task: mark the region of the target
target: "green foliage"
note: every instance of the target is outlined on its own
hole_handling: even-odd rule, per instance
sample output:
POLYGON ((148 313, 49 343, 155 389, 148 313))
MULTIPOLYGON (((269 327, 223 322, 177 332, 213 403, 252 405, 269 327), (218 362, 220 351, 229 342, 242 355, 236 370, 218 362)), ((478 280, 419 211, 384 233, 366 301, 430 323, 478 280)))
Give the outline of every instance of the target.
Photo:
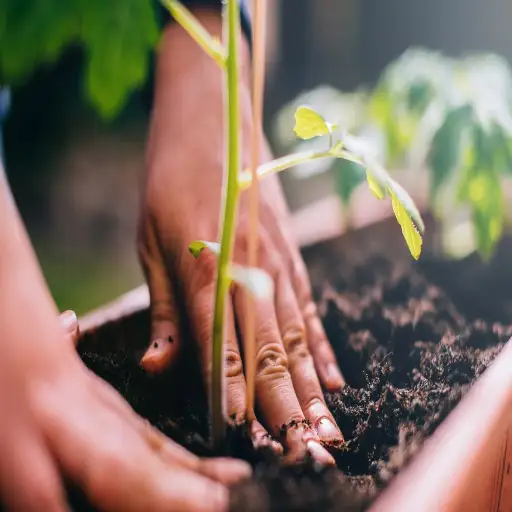
MULTIPOLYGON (((385 69, 373 90, 361 94, 330 91, 328 102, 324 90, 312 91, 303 94, 311 105, 321 104, 324 112, 329 111, 341 127, 354 133, 373 134, 369 146, 379 146, 379 158, 350 147, 351 141, 344 140, 344 150, 362 155, 369 170, 368 181, 373 194, 380 198, 388 189, 372 179, 379 177, 371 163, 376 161, 383 162, 389 168, 406 168, 411 172, 428 172, 429 193, 430 204, 439 221, 447 226, 452 225, 449 216, 462 208, 471 210, 475 247, 485 258, 491 254, 504 229, 505 206, 501 189, 503 178, 512 174, 512 72, 506 60, 495 55, 473 55, 460 59, 450 59, 436 52, 413 48, 409 50, 385 69), (343 119, 350 110, 346 102, 350 103, 359 121, 356 126, 350 119, 345 125, 343 119)), ((346 187, 337 187, 341 199, 346 205, 354 188, 350 177, 346 187)), ((318 172, 328 171, 329 166, 317 166, 318 172)), ((419 227, 411 210, 411 219, 419 227)), ((359 137, 358 144, 366 137, 359 137)))
POLYGON ((463 134, 471 115, 471 109, 467 106, 463 106, 453 110, 447 114, 442 124, 435 134, 433 138, 427 161, 428 165, 431 170, 431 197, 435 198, 440 188, 460 163, 463 138, 463 134))
POLYGON ((208 249, 214 253, 214 254, 219 255, 220 253, 220 244, 215 242, 211 242, 200 240, 194 241, 189 245, 189 252, 197 259, 204 249, 208 249))
POLYGON ((345 206, 350 205, 350 199, 353 193, 364 180, 365 172, 364 167, 357 163, 347 160, 337 160, 334 165, 334 169, 336 170, 336 190, 342 201, 345 206))
POLYGON ((328 122, 317 112, 311 108, 306 106, 300 106, 295 113, 295 123, 294 132, 297 137, 305 140, 320 136, 326 135, 332 133, 334 127, 335 126, 328 122))
MULTIPOLYGON (((295 115, 295 126, 294 131, 300 138, 307 139, 321 135, 329 134, 331 141, 329 151, 308 154, 308 158, 329 157, 347 160, 359 167, 352 167, 351 170, 358 169, 362 170, 366 169, 367 182, 372 193, 379 199, 383 199, 387 193, 391 196, 394 214, 401 227, 404 238, 413 257, 418 260, 421 250, 422 241, 420 233, 424 231, 424 225, 418 210, 410 197, 402 187, 392 179, 384 168, 379 163, 374 148, 363 139, 344 133, 340 135, 340 140, 333 145, 332 138, 335 125, 327 121, 311 107, 299 106, 295 115)), ((274 166, 277 171, 285 170, 280 166, 274 166)))
POLYGON ((86 56, 85 81, 88 96, 94 107, 106 118, 111 118, 120 112, 131 92, 141 86, 146 81, 150 53, 158 40, 158 29, 154 4, 148 0, 28 0, 21 2, 17 0, 1 0, 0 9, 0 82, 16 85, 27 79, 38 66, 55 62, 70 44, 80 44, 86 56))

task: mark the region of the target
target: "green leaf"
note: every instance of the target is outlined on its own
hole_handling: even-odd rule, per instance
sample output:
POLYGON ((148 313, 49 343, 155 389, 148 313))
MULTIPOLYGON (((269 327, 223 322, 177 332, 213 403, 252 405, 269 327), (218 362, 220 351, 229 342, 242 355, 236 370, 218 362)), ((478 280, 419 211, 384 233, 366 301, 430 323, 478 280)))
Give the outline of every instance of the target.
POLYGON ((420 234, 423 234, 425 230, 424 222, 413 200, 401 185, 389 177, 388 189, 389 193, 399 202, 407 215, 411 220, 420 234))
POLYGON ((189 246, 189 252, 195 257, 193 258, 198 258, 204 249, 208 249, 217 255, 221 254, 220 253, 220 245, 219 243, 200 240, 192 242, 189 246))
POLYGON ((380 200, 384 198, 385 196, 385 188, 382 187, 367 169, 366 174, 367 181, 370 189, 370 190, 375 197, 380 200))
POLYGON ((83 18, 82 35, 87 57, 86 80, 89 97, 105 118, 111 118, 119 112, 124 105, 130 93, 144 84, 147 75, 150 53, 158 39, 158 29, 152 2, 137 0, 89 0, 83 18))
POLYGON ((316 137, 330 134, 335 126, 328 122, 312 108, 305 106, 299 106, 295 114, 295 123, 294 132, 296 136, 302 139, 310 139, 316 137))
POLYGON ((459 200, 470 205, 478 250, 484 258, 489 258, 494 250, 503 232, 504 214, 504 204, 499 172, 494 165, 494 153, 489 143, 490 139, 477 124, 473 129, 474 143, 473 158, 463 170, 462 177, 459 184, 458 195, 459 200))
POLYGON ((428 104, 432 98, 434 94, 432 87, 429 83, 421 81, 423 82, 416 82, 412 84, 408 91, 407 100, 407 105, 409 109, 417 115, 421 115, 425 110, 428 104))
POLYGON ((402 229, 403 235, 412 256, 417 260, 420 256, 422 244, 422 238, 419 232, 413 222, 403 203, 391 189, 389 190, 392 200, 392 205, 395 216, 402 229))
POLYGON ((340 159, 336 161, 335 167, 336 189, 339 196, 343 203, 343 204, 348 205, 353 193, 364 180, 365 171, 363 166, 352 161, 340 159))
POLYGON ((83 5, 81 0, 62 2, 51 0, 1 0, 0 5, 0 73, 2 82, 15 84, 26 78, 41 62, 52 62, 58 57, 65 46, 77 38, 79 34, 81 13, 83 5))
POLYGON ((463 106, 450 111, 447 115, 444 121, 434 136, 427 160, 427 163, 432 172, 430 193, 433 200, 440 188, 461 161, 462 157, 461 151, 462 147, 462 136, 470 121, 472 110, 470 106, 463 106))
POLYGON ((240 285, 252 295, 256 299, 268 299, 273 297, 273 280, 266 272, 261 269, 253 267, 249 267, 236 264, 232 264, 230 267, 229 277, 235 282, 240 285))

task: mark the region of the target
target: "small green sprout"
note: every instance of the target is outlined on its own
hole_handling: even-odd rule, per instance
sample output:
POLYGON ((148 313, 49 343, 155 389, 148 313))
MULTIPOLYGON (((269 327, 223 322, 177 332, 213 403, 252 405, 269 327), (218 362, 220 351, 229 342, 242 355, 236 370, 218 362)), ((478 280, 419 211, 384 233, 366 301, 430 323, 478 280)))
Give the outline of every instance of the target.
MULTIPOLYGON (((226 76, 226 108, 227 130, 226 175, 221 212, 221 227, 220 242, 194 241, 189 246, 190 253, 197 258, 205 248, 218 256, 218 266, 212 334, 212 361, 211 394, 212 434, 214 445, 222 443, 225 429, 223 383, 224 346, 226 302, 230 285, 234 282, 242 286, 256 299, 273 298, 273 280, 261 269, 235 264, 231 261, 235 237, 236 213, 240 193, 251 185, 252 179, 251 171, 245 170, 240 172, 241 153, 239 101, 238 46, 240 27, 240 16, 238 0, 228 0, 224 4, 224 13, 226 32, 226 49, 203 28, 197 19, 176 0, 162 0, 164 4, 191 36, 221 68, 226 76)), ((421 249, 421 233, 424 228, 421 218, 412 200, 378 163, 371 150, 361 140, 341 133, 338 141, 333 141, 337 126, 327 121, 315 110, 306 106, 300 106, 295 113, 295 134, 305 140, 323 136, 329 136, 329 147, 323 151, 310 151, 289 155, 261 165, 257 170, 258 179, 290 168, 298 164, 324 158, 343 159, 359 165, 366 170, 369 186, 376 197, 382 198, 387 194, 391 195, 394 211, 412 255, 418 259, 421 249)))

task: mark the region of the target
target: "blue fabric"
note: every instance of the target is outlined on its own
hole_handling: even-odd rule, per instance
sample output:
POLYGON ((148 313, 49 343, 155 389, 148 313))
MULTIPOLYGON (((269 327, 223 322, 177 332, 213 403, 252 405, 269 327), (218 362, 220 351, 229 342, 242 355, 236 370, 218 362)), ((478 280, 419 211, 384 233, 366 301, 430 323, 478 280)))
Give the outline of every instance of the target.
POLYGON ((10 90, 4 87, 5 88, 0 88, 0 167, 2 167, 3 161, 3 141, 2 128, 3 122, 8 112, 10 104, 10 90))

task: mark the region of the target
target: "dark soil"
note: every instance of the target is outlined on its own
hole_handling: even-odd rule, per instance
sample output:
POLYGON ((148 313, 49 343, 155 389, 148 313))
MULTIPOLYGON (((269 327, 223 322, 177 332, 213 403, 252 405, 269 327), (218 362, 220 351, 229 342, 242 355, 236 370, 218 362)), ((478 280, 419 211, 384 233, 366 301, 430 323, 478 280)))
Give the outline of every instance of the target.
MULTIPOLYGON (((408 259, 389 260, 381 257, 358 257, 355 262, 326 246, 305 253, 311 273, 318 305, 328 335, 348 384, 341 393, 326 395, 327 402, 348 442, 342 449, 332 450, 338 469, 318 467, 312 460, 295 467, 284 467, 279 460, 266 452, 255 452, 245 435, 243 427, 231 430, 223 453, 245 459, 255 467, 254 477, 232 489, 232 511, 299 511, 364 510, 432 433, 486 368, 512 334, 512 316, 506 308, 485 310, 483 296, 492 291, 493 279, 480 280, 475 290, 466 283, 483 264, 472 260, 455 264, 426 257, 421 265, 412 265, 408 259)), ((147 418, 166 434, 200 455, 212 456, 205 441, 207 437, 207 410, 202 389, 189 387, 185 397, 180 379, 199 382, 196 369, 185 363, 171 374, 152 379, 138 367, 132 349, 111 351, 85 339, 81 353, 84 363, 122 393, 138 413, 147 418)), ((142 313, 130 320, 143 332, 147 332, 147 313, 142 313)), ((88 510, 81 500, 73 495, 74 510, 88 510)), ((120 329, 114 325, 110 333, 119 337, 120 329)))

